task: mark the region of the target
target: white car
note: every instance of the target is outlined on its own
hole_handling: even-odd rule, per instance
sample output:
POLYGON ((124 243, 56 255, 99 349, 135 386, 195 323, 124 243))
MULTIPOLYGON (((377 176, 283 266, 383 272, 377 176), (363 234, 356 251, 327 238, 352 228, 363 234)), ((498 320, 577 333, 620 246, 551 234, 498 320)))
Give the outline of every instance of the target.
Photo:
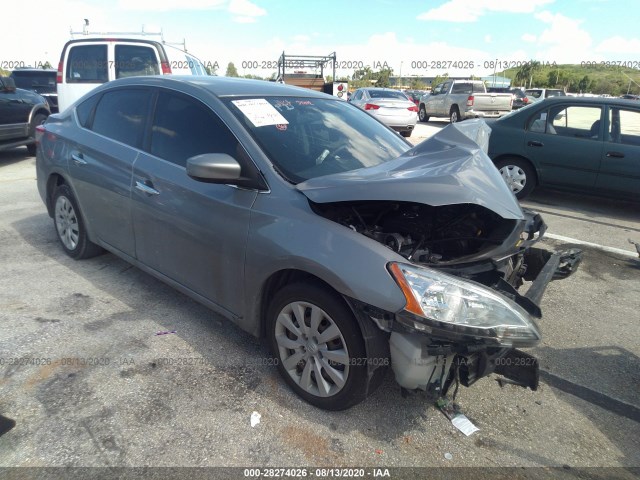
POLYGON ((383 88, 362 88, 355 91, 349 100, 350 102, 368 112, 386 125, 399 132, 405 137, 410 137, 413 130, 417 122, 418 107, 401 91, 383 88))
POLYGON ((85 94, 102 84, 115 79, 133 76, 168 74, 191 75, 209 75, 203 63, 193 55, 184 51, 157 41, 126 38, 85 38, 68 41, 63 48, 58 68, 57 79, 58 105, 61 112, 85 94))

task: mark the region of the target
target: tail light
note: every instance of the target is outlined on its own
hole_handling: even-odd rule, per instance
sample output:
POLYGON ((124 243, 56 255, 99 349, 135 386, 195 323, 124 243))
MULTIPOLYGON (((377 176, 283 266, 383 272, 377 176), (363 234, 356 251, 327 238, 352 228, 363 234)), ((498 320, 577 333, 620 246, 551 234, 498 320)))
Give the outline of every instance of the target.
POLYGON ((380 106, 379 105, 367 103, 364 107, 364 110, 376 110, 380 108, 380 106))
POLYGON ((414 105, 410 107, 408 107, 408 110, 414 112, 418 112, 418 107, 414 105))
POLYGON ((63 63, 64 62, 60 61, 58 67, 56 81, 59 85, 60 84, 62 83, 63 73, 63 63))
POLYGON ((163 75, 170 74, 172 73, 170 65, 168 61, 162 61, 161 64, 162 73, 163 75))
POLYGON ((473 106, 474 104, 474 97, 473 95, 469 95, 467 101, 467 106, 473 106))
POLYGON ((45 125, 37 125, 35 131, 35 141, 38 151, 43 152, 45 157, 49 159, 53 159, 54 158, 56 142, 57 142, 57 136, 52 133, 47 131, 45 125))

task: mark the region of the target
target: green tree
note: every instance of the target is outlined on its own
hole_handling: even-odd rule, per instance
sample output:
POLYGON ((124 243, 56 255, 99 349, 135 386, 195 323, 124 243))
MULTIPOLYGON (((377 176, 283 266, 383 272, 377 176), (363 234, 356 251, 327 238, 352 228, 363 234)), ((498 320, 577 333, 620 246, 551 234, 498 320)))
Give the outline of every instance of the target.
POLYGON ((418 90, 423 90, 427 88, 426 84, 420 79, 418 78, 412 78, 410 81, 409 85, 411 89, 418 90))
POLYGON ((234 62, 229 62, 227 68, 225 76, 228 77, 239 77, 238 71, 233 63, 234 62))
POLYGON ((584 76, 578 83, 578 88, 581 94, 589 91, 593 88, 593 84, 594 82, 590 79, 588 75, 584 75, 584 76))
POLYGON ((432 80, 431 87, 433 88, 439 84, 444 82, 444 81, 448 80, 449 76, 448 73, 444 73, 443 75, 438 75, 432 80))

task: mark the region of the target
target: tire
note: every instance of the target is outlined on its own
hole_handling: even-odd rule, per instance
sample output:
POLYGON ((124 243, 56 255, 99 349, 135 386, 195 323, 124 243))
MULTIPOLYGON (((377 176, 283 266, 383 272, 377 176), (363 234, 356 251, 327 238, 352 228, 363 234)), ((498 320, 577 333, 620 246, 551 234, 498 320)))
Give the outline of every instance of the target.
POLYGON ((413 130, 408 130, 406 131, 402 131, 400 132, 403 137, 407 138, 411 137, 412 131, 413 130))
POLYGON ((455 106, 451 108, 450 113, 450 123, 455 123, 461 121, 460 114, 458 109, 459 108, 455 106))
MULTIPOLYGON (((45 122, 48 117, 47 115, 39 113, 34 116, 31 123, 29 133, 30 138, 36 139, 35 138, 36 127, 40 125, 45 122)), ((36 155, 36 143, 32 143, 26 146, 29 154, 33 156, 36 155)))
POLYGON ((418 117, 419 115, 419 121, 421 122, 425 122, 425 123, 429 121, 429 116, 428 116, 424 105, 420 105, 419 110, 418 117))
POLYGON ((330 289, 316 282, 290 284, 278 291, 269 306, 267 320, 267 334, 272 352, 277 361, 279 372, 294 392, 307 402, 321 409, 336 411, 346 409, 364 400, 367 395, 367 366, 364 342, 358 323, 342 298, 330 289), (301 331, 300 324, 305 324, 306 331, 301 331), (329 360, 327 352, 332 352, 329 360), (316 381, 319 376, 323 382, 316 381))
POLYGON ((68 185, 60 185, 55 190, 53 196, 54 224, 58 238, 66 254, 77 260, 89 258, 98 255, 103 251, 101 247, 91 242, 88 238, 85 226, 72 191, 68 185))
POLYGON ((508 187, 519 200, 527 197, 535 187, 537 182, 535 171, 530 163, 526 160, 515 157, 508 157, 498 160, 495 164, 508 187))

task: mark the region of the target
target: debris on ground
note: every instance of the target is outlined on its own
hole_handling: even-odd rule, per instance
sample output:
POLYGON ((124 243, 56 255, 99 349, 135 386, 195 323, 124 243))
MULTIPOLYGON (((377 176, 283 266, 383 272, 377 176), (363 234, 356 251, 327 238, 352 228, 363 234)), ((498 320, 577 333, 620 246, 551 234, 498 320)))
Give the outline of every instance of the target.
POLYGON ((257 426, 260 422, 261 416, 259 412, 253 411, 250 419, 251 427, 253 427, 257 426))
POLYGON ((436 405, 458 430, 467 436, 468 436, 480 430, 461 412, 459 404, 442 397, 436 401, 436 405))

